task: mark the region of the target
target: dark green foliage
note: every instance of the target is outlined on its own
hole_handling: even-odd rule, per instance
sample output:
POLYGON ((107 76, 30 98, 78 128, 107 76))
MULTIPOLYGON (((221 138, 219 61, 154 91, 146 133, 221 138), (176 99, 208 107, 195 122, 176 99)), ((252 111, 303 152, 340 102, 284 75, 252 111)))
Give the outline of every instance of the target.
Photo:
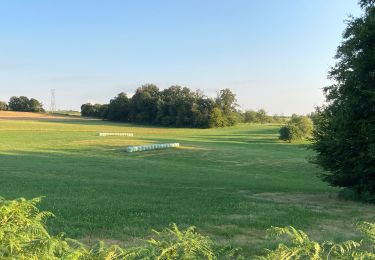
POLYGON ((130 101, 129 114, 129 121, 132 121, 140 123, 154 123, 156 119, 158 111, 159 90, 158 87, 152 84, 147 84, 137 89, 130 101))
POLYGON ((158 111, 157 122, 162 125, 171 126, 184 127, 193 126, 194 118, 193 108, 196 107, 196 103, 197 99, 195 93, 188 88, 175 85, 162 91, 160 97, 158 104, 158 111))
POLYGON ((81 115, 87 117, 95 116, 94 115, 94 108, 93 104, 89 103, 87 103, 82 105, 81 106, 81 115))
POLYGON ((279 139, 291 142, 292 141, 297 140, 301 140, 310 137, 312 133, 313 129, 313 124, 311 119, 305 116, 301 116, 293 115, 289 122, 284 126, 280 128, 279 135, 280 133, 279 139))
POLYGON ((29 99, 27 97, 23 96, 18 97, 14 96, 12 97, 11 97, 8 104, 9 108, 9 110, 15 111, 28 112, 44 112, 43 106, 42 103, 37 100, 33 98, 29 99))
POLYGON ((129 107, 130 103, 129 98, 128 98, 126 93, 123 92, 118 94, 115 98, 111 99, 108 108, 107 118, 110 120, 117 121, 128 121, 129 111, 129 107))
POLYGON ((327 105, 318 109, 315 117, 316 125, 314 132, 314 143, 312 147, 316 152, 316 157, 314 161, 328 171, 322 175, 322 179, 334 186, 344 187, 354 190, 363 200, 375 201, 375 13, 374 0, 364 0, 359 2, 364 11, 364 16, 357 18, 351 18, 343 35, 343 42, 338 48, 336 56, 337 62, 328 75, 336 83, 324 89, 327 105))
POLYGON ((6 102, 0 101, 0 111, 4 111, 8 110, 8 104, 6 102))
POLYGON ((154 84, 146 84, 136 90, 136 93, 129 99, 125 93, 121 93, 110 101, 109 105, 99 105, 85 104, 81 106, 81 114, 84 116, 96 117, 115 121, 132 122, 147 124, 154 124, 166 126, 202 128, 231 126, 242 120, 240 115, 236 108, 237 107, 235 94, 228 89, 221 90, 216 99, 208 98, 200 90, 194 91, 186 87, 175 85, 161 91, 154 84))
POLYGON ((95 104, 88 103, 81 105, 81 116, 87 117, 91 117, 98 118, 107 119, 108 117, 109 109, 109 105, 107 104, 102 105, 100 104, 95 104))

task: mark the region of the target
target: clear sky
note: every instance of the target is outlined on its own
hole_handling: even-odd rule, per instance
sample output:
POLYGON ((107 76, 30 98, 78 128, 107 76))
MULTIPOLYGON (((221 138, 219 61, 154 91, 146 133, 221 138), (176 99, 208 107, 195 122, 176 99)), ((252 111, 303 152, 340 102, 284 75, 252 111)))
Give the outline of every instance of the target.
POLYGON ((56 89, 57 109, 79 109, 80 105, 88 101, 104 103, 121 91, 131 93, 139 86, 145 83, 156 83, 161 89, 176 84, 202 90, 212 96, 221 88, 230 88, 235 92, 243 109, 265 108, 271 114, 309 113, 324 101, 321 88, 329 83, 326 76, 330 66, 334 64, 334 56, 349 14, 357 15, 361 13, 356 0, 169 0, 135 0, 131 1, 119 0, 66 0, 62 1, 46 0, 2 0, 0 4, 0 100, 7 100, 14 95, 24 95, 42 100, 48 110, 50 102, 50 89, 56 89))

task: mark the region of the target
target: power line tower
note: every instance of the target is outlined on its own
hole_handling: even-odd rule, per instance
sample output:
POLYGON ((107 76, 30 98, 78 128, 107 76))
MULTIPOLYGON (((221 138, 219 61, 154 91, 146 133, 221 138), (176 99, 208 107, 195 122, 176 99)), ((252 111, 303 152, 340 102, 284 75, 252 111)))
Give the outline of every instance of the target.
POLYGON ((54 113, 56 110, 55 94, 55 89, 51 89, 51 98, 50 109, 50 113, 54 113))

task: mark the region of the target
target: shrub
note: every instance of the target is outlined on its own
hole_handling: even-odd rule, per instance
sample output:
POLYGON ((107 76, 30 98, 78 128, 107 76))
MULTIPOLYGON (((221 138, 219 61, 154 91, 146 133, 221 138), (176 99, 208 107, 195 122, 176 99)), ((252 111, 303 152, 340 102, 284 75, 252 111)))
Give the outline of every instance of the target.
POLYGON ((313 124, 310 118, 309 118, 305 116, 301 116, 293 115, 291 119, 288 123, 288 124, 280 128, 279 133, 280 134, 279 139, 291 142, 291 141, 304 139, 310 137, 312 133, 313 129, 313 124))

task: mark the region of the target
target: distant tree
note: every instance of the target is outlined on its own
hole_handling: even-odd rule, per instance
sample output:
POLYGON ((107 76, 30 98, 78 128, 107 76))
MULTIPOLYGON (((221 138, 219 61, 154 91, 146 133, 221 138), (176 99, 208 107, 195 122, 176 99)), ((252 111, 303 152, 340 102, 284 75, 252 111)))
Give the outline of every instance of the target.
POLYGON ((227 88, 227 89, 220 90, 216 99, 216 106, 220 108, 222 112, 224 119, 225 126, 231 126, 236 124, 239 120, 238 116, 237 115, 237 109, 236 109, 238 106, 236 96, 231 90, 227 88))
POLYGON ((258 122, 257 112, 256 112, 252 110, 247 110, 249 111, 245 111, 244 116, 244 122, 247 123, 254 123, 258 122))
POLYGON ((216 127, 223 127, 227 125, 226 119, 225 118, 221 109, 217 107, 215 107, 212 111, 210 117, 209 125, 211 128, 216 127))
POLYGON ((283 117, 284 116, 277 115, 279 114, 275 114, 271 117, 270 118, 270 122, 273 123, 284 123, 285 121, 283 117))
POLYGON ((219 91, 216 101, 217 105, 220 107, 224 114, 224 115, 228 115, 232 112, 234 112, 236 111, 237 103, 236 96, 231 90, 227 88, 219 91))
POLYGON ((197 99, 196 97, 196 93, 190 90, 189 88, 176 85, 174 85, 162 91, 158 107, 158 120, 162 125, 182 127, 192 126, 194 119, 194 109, 197 109, 196 104, 197 99))
POLYGON ((290 121, 285 126, 281 127, 280 132, 279 130, 280 136, 278 137, 282 140, 285 140, 291 142, 291 141, 300 140, 310 137, 312 133, 313 129, 313 124, 310 118, 309 118, 305 116, 301 116, 293 115, 290 121))
POLYGON ((98 114, 100 118, 104 119, 108 119, 109 108, 109 104, 104 104, 100 106, 98 114))
POLYGON ((193 107, 193 118, 194 118, 192 127, 196 127, 201 128, 206 128, 210 127, 210 119, 212 110, 214 109, 215 103, 213 99, 206 97, 200 93, 197 93, 197 97, 195 105, 193 107))
POLYGON ((108 111, 108 105, 86 103, 81 106, 81 115, 86 117, 90 117, 103 118, 103 119, 107 117, 108 111))
POLYGON ((359 198, 369 201, 375 201, 375 0, 360 0, 360 5, 365 13, 360 18, 351 18, 343 35, 343 40, 337 51, 336 57, 337 61, 328 76, 336 83, 324 89, 327 104, 317 110, 316 125, 313 135, 314 142, 312 147, 316 154, 315 162, 327 171, 321 175, 322 179, 334 186, 344 187, 353 191, 359 198))
POLYGON ((146 84, 136 90, 136 92, 133 96, 130 101, 129 116, 129 120, 142 123, 153 123, 156 119, 158 110, 159 90, 157 86, 153 84, 146 84))
POLYGON ((4 111, 8 110, 8 104, 6 102, 0 101, 0 111, 4 111))
POLYGON ((119 94, 113 99, 111 99, 108 108, 108 119, 116 121, 129 121, 129 106, 130 102, 128 97, 127 97, 126 93, 123 92, 119 94))
POLYGON ((13 111, 28 111, 28 105, 29 101, 27 97, 18 97, 14 96, 12 97, 11 97, 8 104, 9 104, 9 109, 13 111))
POLYGON ((263 109, 259 109, 256 113, 257 122, 258 122, 262 124, 264 124, 268 122, 269 120, 269 118, 266 111, 263 109))
POLYGON ((32 112, 44 112, 45 110, 44 111, 42 103, 37 100, 33 98, 32 97, 29 101, 28 109, 30 109, 27 111, 32 112))
POLYGON ((41 102, 33 98, 29 99, 27 97, 23 96, 18 97, 14 96, 10 98, 9 105, 9 110, 15 111, 30 112, 44 112, 43 106, 41 102))
POLYGON ((81 115, 87 117, 89 117, 93 116, 94 112, 94 108, 92 104, 91 103, 88 103, 81 105, 81 115))

